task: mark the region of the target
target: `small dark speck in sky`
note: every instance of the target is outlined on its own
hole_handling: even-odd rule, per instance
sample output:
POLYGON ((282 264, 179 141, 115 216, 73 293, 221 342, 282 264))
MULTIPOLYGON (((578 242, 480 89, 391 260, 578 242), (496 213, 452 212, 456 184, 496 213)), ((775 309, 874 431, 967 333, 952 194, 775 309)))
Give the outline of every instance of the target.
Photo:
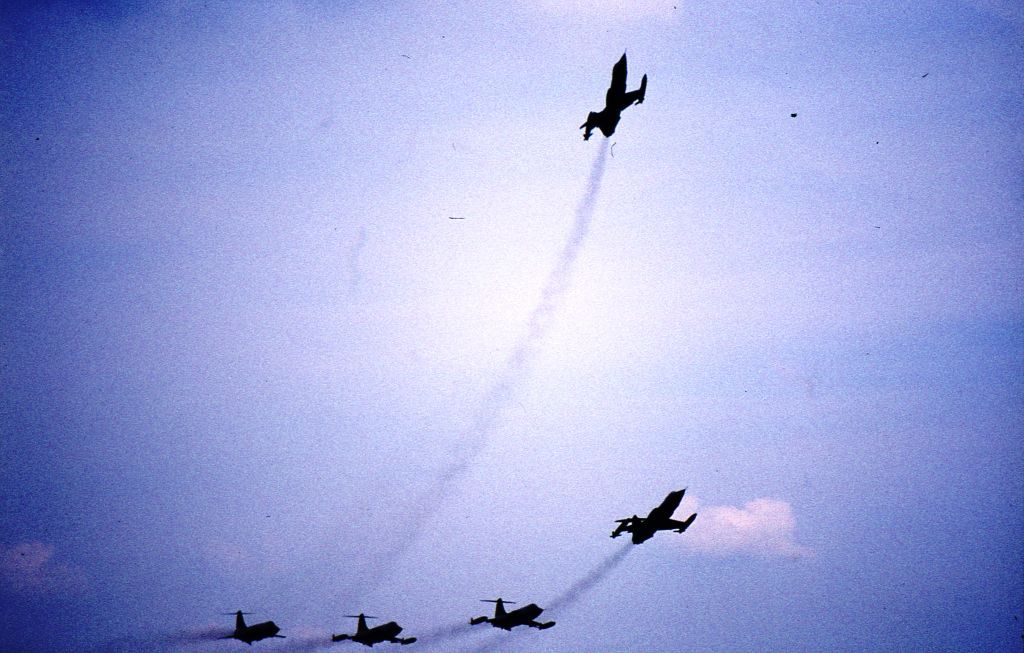
POLYGON ((791 118, 793 118, 797 117, 798 114, 796 113, 792 113, 790 114, 791 118))
POLYGON ((463 217, 459 217, 449 216, 449 219, 452 220, 459 220, 466 219, 463 217))
POLYGON ((409 55, 403 54, 401 56, 408 59, 412 59, 411 58, 409 55))
POLYGON ((927 77, 929 73, 927 72, 920 77, 924 78, 927 77))

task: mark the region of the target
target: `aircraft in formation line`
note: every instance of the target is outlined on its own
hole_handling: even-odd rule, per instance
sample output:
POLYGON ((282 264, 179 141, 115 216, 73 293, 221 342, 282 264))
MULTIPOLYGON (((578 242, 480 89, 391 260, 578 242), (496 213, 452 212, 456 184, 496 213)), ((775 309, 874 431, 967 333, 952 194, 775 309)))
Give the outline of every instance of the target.
POLYGON ((268 638, 285 638, 285 636, 278 635, 280 628, 272 621, 268 621, 251 625, 246 625, 243 614, 252 614, 240 610, 233 613, 225 613, 236 615, 236 626, 234 632, 230 635, 220 637, 220 639, 237 639, 251 646, 253 642, 268 638))
POLYGON ((344 634, 332 635, 331 642, 350 640, 371 647, 378 643, 384 642, 397 643, 403 645, 411 644, 417 641, 417 637, 401 638, 397 635, 404 629, 393 621, 371 628, 367 628, 366 619, 375 619, 376 617, 368 616, 361 613, 357 615, 345 615, 346 617, 358 619, 356 633, 352 635, 344 634))
MULTIPOLYGON (((610 536, 615 539, 625 533, 631 533, 633 544, 640 544, 650 539, 659 531, 670 530, 679 533, 686 532, 697 516, 695 512, 682 522, 671 518, 680 504, 686 491, 685 489, 669 492, 665 499, 645 517, 634 516, 623 519, 615 520, 618 525, 610 536)), ((515 603, 500 598, 494 599, 485 599, 484 602, 495 603, 494 617, 482 616, 471 618, 470 625, 489 623, 494 627, 509 631, 518 626, 526 626, 543 630, 553 627, 556 621, 540 622, 536 619, 545 611, 534 603, 509 611, 504 607, 515 603)), ((336 634, 331 637, 332 642, 351 640, 370 647, 378 643, 386 642, 407 645, 417 641, 416 637, 403 638, 397 637, 404 629, 393 621, 371 628, 367 627, 366 620, 377 618, 361 614, 344 616, 358 619, 356 634, 336 634)), ((255 641, 273 637, 284 638, 276 633, 281 629, 272 621, 247 626, 242 615, 250 613, 238 611, 233 613, 236 617, 235 632, 220 639, 237 639, 250 645, 255 641)))
POLYGON ((509 612, 505 610, 505 604, 515 604, 510 601, 505 601, 500 597, 494 600, 486 599, 481 601, 495 603, 495 613, 493 617, 482 616, 473 618, 469 621, 472 626, 484 623, 489 623, 494 627, 509 631, 515 627, 523 625, 543 630, 553 627, 556 622, 552 621, 542 623, 535 620, 544 610, 533 603, 527 605, 509 612))
POLYGON ((633 104, 644 103, 647 81, 647 74, 643 76, 640 87, 636 90, 631 92, 626 92, 627 60, 625 52, 613 68, 611 85, 606 93, 606 105, 600 112, 590 112, 586 121, 579 127, 584 130, 583 140, 589 140, 593 130, 597 127, 607 138, 613 134, 620 119, 622 111, 633 104))
POLYGON ((683 521, 675 520, 671 518, 674 512, 678 507, 686 490, 686 489, 670 492, 659 506, 653 509, 645 519, 635 515, 631 517, 615 521, 619 524, 610 536, 615 539, 624 533, 631 533, 633 544, 640 544, 653 537, 657 531, 671 530, 681 534, 692 524, 696 517, 696 512, 683 521))

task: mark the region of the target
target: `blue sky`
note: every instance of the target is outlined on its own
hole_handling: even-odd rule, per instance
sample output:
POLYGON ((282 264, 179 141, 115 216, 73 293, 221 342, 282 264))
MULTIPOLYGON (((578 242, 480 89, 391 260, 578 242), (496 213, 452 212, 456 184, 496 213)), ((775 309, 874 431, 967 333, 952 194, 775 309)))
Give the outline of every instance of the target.
POLYGON ((650 509, 681 486, 699 518, 685 535, 663 534, 630 552, 591 589, 543 615, 559 622, 544 632, 459 634, 443 650, 1019 651, 1024 616, 1021 290, 1024 12, 1008 1, 791 5, 712 3, 521 0, 502 3, 6 3, 2 15, 2 430, 0 570, 1 638, 12 650, 243 650, 241 642, 199 642, 206 629, 231 624, 217 613, 245 608, 277 622, 289 639, 255 644, 268 650, 307 650, 358 611, 398 620, 412 636, 466 621, 496 595, 545 606, 619 550, 612 520, 650 509), (631 89, 649 75, 647 101, 626 111, 609 142, 583 141, 577 126, 602 102, 613 62, 628 51, 631 89))

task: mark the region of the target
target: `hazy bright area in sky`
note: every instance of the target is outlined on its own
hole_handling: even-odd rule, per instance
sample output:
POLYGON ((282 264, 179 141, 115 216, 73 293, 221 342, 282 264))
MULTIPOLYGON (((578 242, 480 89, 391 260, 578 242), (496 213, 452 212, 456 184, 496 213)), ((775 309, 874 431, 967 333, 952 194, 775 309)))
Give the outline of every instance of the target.
POLYGON ((354 630, 353 613, 395 620, 420 641, 403 651, 1019 651, 1024 630, 1024 448, 1022 444, 1024 179, 1024 9, 1010 0, 832 3, 516 0, 489 2, 3 2, 1 247, 0 649, 15 651, 248 651, 243 642, 210 638, 231 631, 234 609, 277 622, 286 638, 256 642, 251 650, 363 650, 327 636, 354 630), (630 91, 648 74, 646 102, 626 109, 614 135, 583 141, 578 126, 603 104, 613 64, 627 51, 630 91), (640 546, 608 538, 618 519, 646 512, 682 487, 688 492, 677 517, 699 514, 686 534, 661 533, 640 546), (498 596, 547 608, 548 631, 467 626, 498 596))

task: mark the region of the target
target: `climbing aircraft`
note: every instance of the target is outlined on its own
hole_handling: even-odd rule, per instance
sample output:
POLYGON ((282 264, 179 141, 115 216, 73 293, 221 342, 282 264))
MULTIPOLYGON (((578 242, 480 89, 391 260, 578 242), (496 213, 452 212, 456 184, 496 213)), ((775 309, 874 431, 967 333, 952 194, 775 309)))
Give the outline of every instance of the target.
POLYGON ((646 91, 647 77, 645 73, 638 89, 630 92, 626 92, 627 62, 625 52, 613 68, 611 85, 606 93, 606 105, 600 112, 590 112, 586 121, 579 127, 585 130, 583 137, 587 141, 596 127, 608 138, 613 134, 620 119, 622 111, 633 104, 643 103, 646 91))
POLYGON ((668 530, 683 533, 695 520, 696 512, 683 521, 678 521, 670 518, 678 507, 686 490, 686 489, 670 492, 659 506, 653 509, 645 519, 634 514, 632 517, 616 520, 618 525, 610 537, 615 538, 624 533, 632 533, 632 540, 634 544, 639 544, 653 537, 657 531, 668 530))

